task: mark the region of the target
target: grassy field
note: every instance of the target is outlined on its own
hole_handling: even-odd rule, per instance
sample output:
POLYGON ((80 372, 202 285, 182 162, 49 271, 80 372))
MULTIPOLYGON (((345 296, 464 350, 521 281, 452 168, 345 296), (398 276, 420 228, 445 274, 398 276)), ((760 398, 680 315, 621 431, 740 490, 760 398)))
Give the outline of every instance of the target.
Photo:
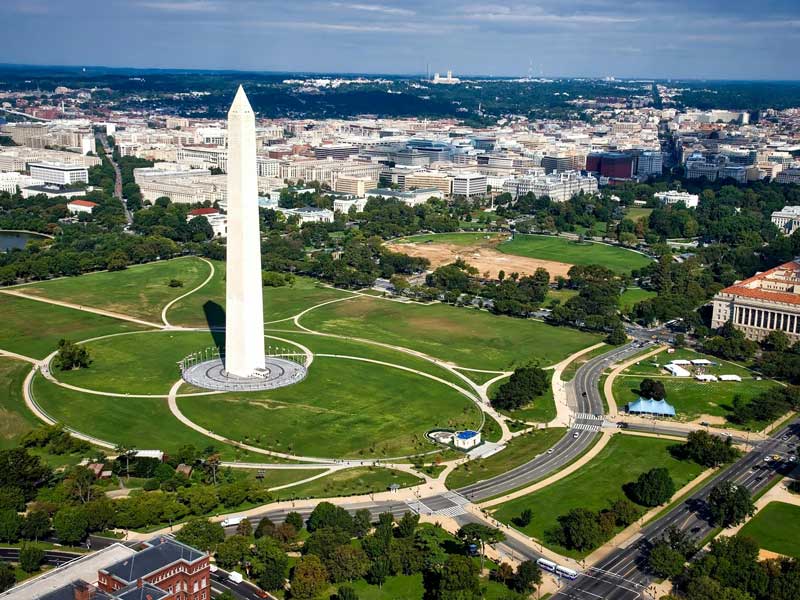
POLYGON ((447 488, 456 489, 504 473, 530 460, 556 443, 566 432, 566 428, 551 428, 531 432, 512 439, 503 451, 487 458, 471 461, 459 466, 448 475, 446 482, 447 488))
POLYGON ((657 294, 654 292, 635 287, 628 288, 620 295, 619 306, 622 311, 627 313, 633 309, 634 305, 645 300, 655 297, 657 294))
MULTIPOLYGON (((210 446, 216 446, 227 460, 234 459, 238 453, 241 460, 254 460, 247 453, 236 451, 233 447, 219 443, 185 426, 172 416, 164 399, 127 398, 123 396, 95 396, 72 391, 51 383, 38 376, 34 379, 33 390, 37 403, 53 418, 82 432, 113 443, 120 443, 139 449, 160 449, 166 452, 175 452, 181 445, 192 444, 201 449, 210 446)), ((270 462, 267 457, 259 455, 258 460, 270 462)))
POLYGON ((654 209, 648 208, 635 208, 631 207, 633 208, 628 208, 625 212, 625 217, 635 222, 645 217, 649 217, 653 210, 654 209))
POLYGON ((599 340, 598 336, 568 328, 554 327, 534 320, 523 320, 439 304, 424 306, 362 297, 352 300, 331 304, 312 311, 302 318, 301 324, 313 330, 375 340, 417 350, 464 367, 497 370, 511 370, 514 366, 538 360, 544 365, 555 363, 572 353, 599 340))
POLYGON ((754 539, 762 549, 800 559, 800 506, 774 501, 769 503, 762 509, 740 530, 739 535, 746 536, 754 539))
POLYGON ((0 357, 0 448, 8 448, 14 446, 27 431, 36 427, 39 423, 33 414, 25 406, 22 394, 22 383, 31 368, 30 364, 26 362, 0 357))
POLYGON ((144 327, 135 324, 38 301, 0 294, 0 309, 6 316, 0 324, 0 349, 6 350, 38 359, 42 359, 57 348, 58 341, 62 338, 77 341, 107 334, 129 331, 142 331, 144 327))
POLYGON ((549 289, 543 306, 547 307, 555 304, 557 300, 561 304, 562 304, 579 293, 575 290, 565 288, 563 289, 549 289))
POLYGON ((461 245, 466 246, 484 242, 495 239, 500 238, 502 234, 492 233, 477 232, 475 233, 455 233, 433 234, 424 234, 405 237, 394 241, 393 243, 432 243, 461 245))
POLYGON ((425 439, 423 433, 432 428, 474 428, 481 423, 481 415, 473 403, 455 390, 416 374, 359 361, 323 357, 315 360, 303 382, 273 391, 180 398, 179 405, 183 413, 195 422, 228 438, 272 450, 321 457, 390 457, 434 449, 425 439))
POLYGON ((201 284, 210 273, 210 267, 199 258, 190 257, 139 265, 121 271, 101 272, 31 284, 21 288, 24 293, 114 312, 161 323, 161 310, 167 303, 201 284), (183 281, 183 287, 171 287, 167 284, 173 279, 183 281))
MULTIPOLYGON (((173 305, 167 315, 170 322, 176 325, 196 327, 224 326, 225 322, 224 312, 225 296, 225 263, 214 261, 215 273, 211 281, 204 287, 173 305)), ((303 277, 296 277, 293 286, 275 287, 263 287, 263 296, 265 321, 275 321, 293 316, 304 309, 328 300, 351 295, 346 292, 322 286, 314 279, 303 277)))
POLYGON ((599 264, 620 273, 627 273, 634 269, 642 268, 651 262, 649 258, 635 252, 618 247, 595 243, 578 243, 561 237, 517 234, 514 239, 498 244, 497 249, 505 253, 578 265, 599 264))
MULTIPOLYGON (((613 384, 613 393, 618 406, 622 407, 626 404, 638 398, 637 390, 645 377, 655 377, 664 384, 666 392, 666 400, 676 408, 678 419, 686 421, 705 415, 724 418, 731 414, 733 398, 737 395, 748 400, 776 386, 772 380, 756 380, 753 373, 742 366, 686 349, 680 349, 670 355, 665 351, 631 366, 616 378, 613 384), (736 374, 743 378, 743 382, 699 382, 692 377, 682 378, 668 376, 660 367, 672 360, 683 359, 690 360, 704 357, 718 364, 704 369, 706 373, 717 375, 726 374, 736 374)), ((761 429, 767 423, 749 423, 745 426, 755 429, 761 429)))
MULTIPOLYGON (((679 461, 672 457, 667 448, 676 442, 619 434, 614 436, 600 454, 579 470, 543 489, 500 505, 494 514, 499 520, 508 524, 526 508, 531 508, 534 516, 531 523, 520 531, 543 541, 545 532, 557 525, 557 518, 575 508, 584 508, 595 511, 605 508, 615 499, 624 496, 622 485, 634 480, 642 473, 654 467, 667 467, 678 489, 693 479, 703 470, 696 463, 679 461)), ((571 557, 580 558, 590 553, 573 551, 551 545, 553 550, 571 557)))
POLYGON ((389 486, 395 483, 403 487, 407 487, 419 484, 423 481, 405 472, 381 468, 360 467, 337 471, 329 475, 304 484, 272 492, 277 499, 295 499, 313 497, 321 498, 383 492, 387 491, 389 486))
POLYGON ((187 355, 215 344, 214 336, 208 332, 157 331, 116 336, 99 340, 86 344, 93 359, 89 368, 63 372, 54 371, 54 375, 63 382, 88 389, 123 394, 167 394, 173 383, 180 378, 180 371, 175 363, 187 355))
MULTIPOLYGON (((512 418, 528 422, 541 423, 546 423, 556 418, 556 409, 551 384, 542 395, 535 398, 531 403, 516 410, 510 411, 499 411, 503 414, 512 418)), ((496 382, 490 386, 488 393, 489 399, 493 398, 501 386, 509 380, 506 378, 496 382)), ((552 371, 545 371, 549 378, 552 379, 552 371)))

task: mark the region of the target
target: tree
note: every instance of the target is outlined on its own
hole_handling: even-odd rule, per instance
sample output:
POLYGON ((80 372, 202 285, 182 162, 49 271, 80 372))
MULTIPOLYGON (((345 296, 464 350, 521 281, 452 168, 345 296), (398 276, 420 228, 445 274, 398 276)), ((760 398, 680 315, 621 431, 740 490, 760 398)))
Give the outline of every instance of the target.
POLYGON ((4 562, 0 562, 0 593, 9 589, 15 585, 16 579, 14 569, 11 564, 4 562))
POLYGON ((525 527, 531 523, 533 516, 533 512, 530 508, 526 508, 516 517, 514 517, 513 522, 520 527, 525 527))
POLYGON ((6 509, 1 511, 0 512, 0 540, 7 542, 16 542, 19 538, 20 531, 22 524, 22 519, 18 513, 12 509, 6 509))
POLYGON ((370 566, 370 562, 364 551, 348 544, 337 546, 333 551, 325 564, 332 582, 336 583, 345 581, 350 582, 365 575, 370 566))
POLYGON ((671 477, 668 469, 663 467, 659 467, 650 470, 640 475, 636 482, 631 483, 627 486, 627 490, 633 500, 642 505, 652 507, 662 505, 669 501, 676 491, 674 482, 671 477))
POLYGON ((54 364, 60 371, 66 371, 78 368, 86 368, 91 364, 92 360, 86 347, 66 340, 62 338, 58 343, 58 352, 54 360, 54 364))
POLYGON ((657 381, 647 378, 642 380, 639 387, 639 393, 643 398, 647 398, 655 400, 662 400, 666 397, 666 393, 664 385, 661 381, 657 381))
POLYGON ((613 327, 611 331, 607 336, 605 341, 609 344, 617 346, 623 344, 627 341, 627 335, 624 328, 621 323, 619 323, 613 327))
POLYGON ((23 538, 31 540, 38 540, 46 536, 50 529, 50 518, 46 512, 39 510, 34 510, 27 513, 22 524, 21 534, 23 538))
POLYGON ((722 439, 703 430, 698 430, 689 433, 686 443, 682 446, 677 447, 676 454, 681 458, 688 458, 703 466, 714 467, 734 460, 740 455, 739 451, 733 446, 731 438, 722 439))
POLYGON ((566 515, 558 517, 559 527, 545 533, 551 540, 569 549, 586 550, 598 547, 604 540, 603 531, 598 520, 597 514, 587 509, 581 508, 571 509, 566 515))
POLYGON ((53 528, 60 542, 70 545, 78 543, 86 537, 88 530, 88 519, 86 511, 83 507, 71 507, 67 506, 57 511, 53 518, 53 528))
POLYGON ((542 574, 540 569, 534 561, 527 560, 520 563, 512 581, 512 588, 521 593, 528 594, 532 593, 542 582, 542 574))
POLYGON ((348 533, 352 533, 353 529, 353 519, 345 509, 327 502, 320 502, 315 508, 310 515, 307 522, 307 529, 311 534, 317 529, 326 527, 331 528, 336 528, 348 533))
POLYGON ((324 566, 318 557, 314 555, 307 555, 300 560, 293 571, 291 582, 291 590, 293 598, 304 599, 311 599, 316 597, 323 589, 327 582, 328 574, 324 566))
POLYGON ((371 512, 367 509, 360 509, 354 514, 353 521, 353 534, 358 538, 364 538, 372 527, 371 520, 371 512))
POLYGON ((234 569, 243 564, 249 553, 250 547, 250 542, 248 538, 238 535, 234 535, 227 538, 217 546, 216 553, 217 562, 225 569, 234 569))
POLYGON ((530 403, 538 396, 542 395, 550 386, 549 376, 540 368, 533 365, 516 369, 507 382, 501 386, 491 402, 494 408, 502 410, 512 410, 520 408, 530 403))
POLYGON ((177 540, 181 542, 204 551, 213 551, 217 545, 224 541, 225 537, 225 533, 221 524, 212 522, 207 519, 199 518, 193 518, 186 523, 175 536, 177 540))
POLYGON ((14 487, 9 487, 7 488, 0 488, 0 510, 8 509, 20 512, 25 510, 25 497, 21 489, 14 487))
POLYGON ((714 487, 711 491, 708 498, 708 504, 712 522, 716 525, 726 527, 739 524, 756 511, 749 490, 745 487, 729 481, 724 481, 714 487))
POLYGON ((348 585, 343 585, 338 588, 336 595, 336 600, 359 600, 356 592, 354 588, 348 585))
POLYGON ((609 510, 614 514, 617 526, 626 527, 632 524, 639 516, 639 509, 629 500, 625 498, 619 498, 613 502, 609 510))
POLYGON ((304 525, 302 517, 298 512, 293 511, 288 513, 285 519, 285 523, 292 525, 295 529, 298 532, 302 531, 304 525))
POLYGON ((286 572, 288 565, 288 556, 274 539, 267 536, 256 540, 251 556, 252 572, 256 576, 258 585, 262 588, 268 590, 280 590, 284 585, 286 572))
POLYGON ((336 528, 322 528, 314 531, 309 537, 303 546, 303 554, 313 554, 319 556, 327 567, 330 558, 337 547, 348 544, 350 540, 350 535, 336 528))
POLYGON ((387 577, 391 576, 393 573, 391 562, 388 555, 379 555, 374 557, 368 569, 365 577, 368 583, 378 586, 380 590, 387 577))
POLYGON ((41 547, 36 544, 30 543, 25 543, 20 547, 19 556, 19 566, 27 573, 33 573, 39 569, 44 559, 44 552, 41 547))
POLYGON ((481 571, 483 570, 485 557, 485 544, 493 544, 501 542, 505 539, 505 534, 495 528, 484 525, 480 523, 468 523, 460 528, 456 534, 458 538, 463 540, 468 544, 475 544, 479 546, 481 551, 481 571))
POLYGON ((252 526, 249 519, 244 519, 237 525, 236 534, 245 537, 249 537, 253 535, 253 531, 252 526))
POLYGON ((404 538, 409 538, 413 536, 415 532, 420 519, 419 515, 408 511, 406 511, 398 522, 397 532, 399 537, 404 538))
POLYGON ((443 566, 438 587, 438 597, 442 600, 464 600, 473 598, 478 591, 480 583, 478 567, 468 557, 461 555, 449 555, 443 566))
POLYGON ((44 482, 50 478, 52 472, 50 468, 44 464, 39 456, 31 455, 26 448, 13 448, 6 450, 0 450, 0 488, 14 487, 21 490, 26 500, 30 500, 36 495, 36 491, 44 482))
POLYGON ((274 523, 270 518, 265 516, 259 522, 256 528, 253 536, 257 539, 268 536, 272 537, 276 529, 276 525, 274 523))
POLYGON ((681 553, 671 547, 667 540, 660 540, 654 544, 648 555, 648 566, 651 572, 658 577, 667 579, 671 579, 682 572, 685 559, 681 553))

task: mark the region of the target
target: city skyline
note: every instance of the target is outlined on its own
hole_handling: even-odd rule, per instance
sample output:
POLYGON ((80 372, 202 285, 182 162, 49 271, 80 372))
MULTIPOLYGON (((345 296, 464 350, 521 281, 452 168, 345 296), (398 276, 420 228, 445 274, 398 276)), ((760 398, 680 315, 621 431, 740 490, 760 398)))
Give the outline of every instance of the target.
POLYGON ((299 1, 291 4, 245 0, 145 0, 107 5, 90 0, 75 0, 68 7, 51 0, 6 3, 0 6, 0 19, 15 25, 3 33, 7 42, 0 54, 0 62, 13 64, 250 71, 337 73, 416 74, 435 71, 482 76, 602 77, 676 79, 796 79, 796 72, 784 55, 800 39, 800 7, 786 0, 770 0, 757 6, 741 1, 663 2, 659 0, 626 5, 604 0, 582 0, 530 2, 457 3, 447 0, 430 7, 421 2, 299 1), (49 40, 46 48, 29 42, 37 37, 49 40))

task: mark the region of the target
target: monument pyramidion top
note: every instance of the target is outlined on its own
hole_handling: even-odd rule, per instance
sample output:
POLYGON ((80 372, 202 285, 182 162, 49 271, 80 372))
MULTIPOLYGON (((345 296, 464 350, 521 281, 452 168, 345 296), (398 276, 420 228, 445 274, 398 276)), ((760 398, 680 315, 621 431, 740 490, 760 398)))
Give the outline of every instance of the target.
POLYGON ((242 86, 240 85, 229 110, 229 115, 234 114, 252 114, 253 112, 248 98, 242 86))

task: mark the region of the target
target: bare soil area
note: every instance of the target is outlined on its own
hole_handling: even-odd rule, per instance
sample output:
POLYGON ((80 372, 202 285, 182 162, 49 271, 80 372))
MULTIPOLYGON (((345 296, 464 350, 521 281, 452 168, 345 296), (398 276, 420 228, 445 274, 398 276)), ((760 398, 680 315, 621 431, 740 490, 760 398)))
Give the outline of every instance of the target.
POLYGON ((500 270, 504 271, 508 275, 514 272, 524 275, 531 275, 539 268, 545 268, 553 281, 558 276, 566 277, 569 269, 574 265, 567 263, 517 256, 500 252, 494 248, 503 239, 490 239, 466 246, 446 243, 406 243, 386 244, 391 251, 404 253, 411 256, 427 258, 431 263, 432 269, 451 263, 460 258, 477 269, 482 276, 489 278, 497 278, 500 270))

